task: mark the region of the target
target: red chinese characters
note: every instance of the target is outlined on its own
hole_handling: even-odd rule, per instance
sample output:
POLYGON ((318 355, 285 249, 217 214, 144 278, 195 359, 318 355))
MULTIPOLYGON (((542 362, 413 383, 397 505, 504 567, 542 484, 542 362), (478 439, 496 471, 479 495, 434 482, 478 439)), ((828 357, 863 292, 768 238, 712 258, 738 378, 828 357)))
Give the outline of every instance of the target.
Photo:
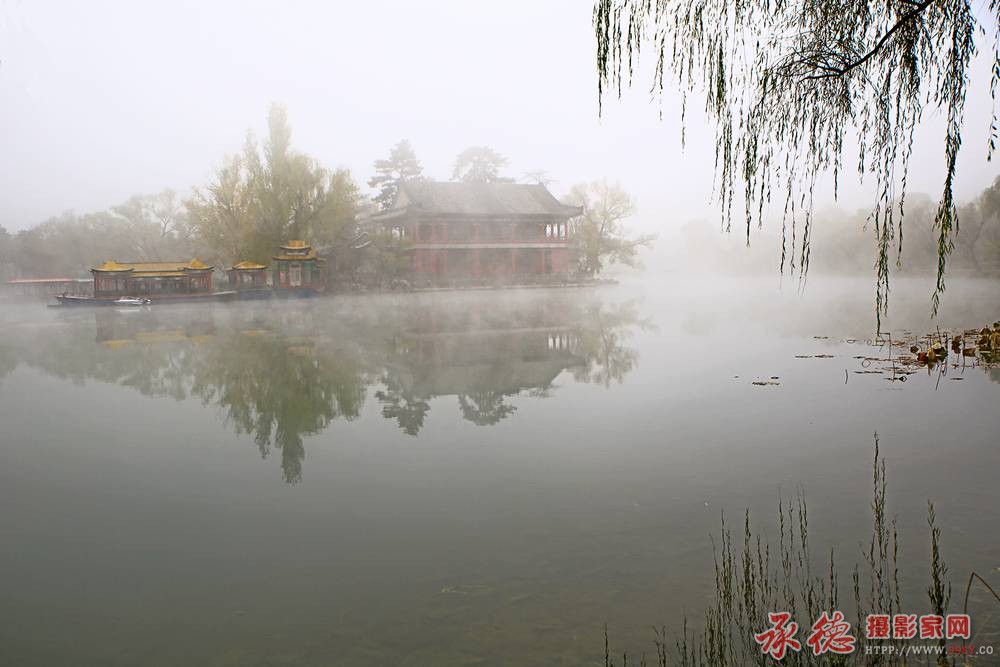
POLYGON ((896 614, 893 618, 893 637, 897 639, 913 639, 917 634, 917 616, 914 614, 896 614))
POLYGON ((772 626, 770 629, 755 635, 755 639, 761 646, 763 654, 770 654, 775 660, 783 660, 787 650, 801 651, 801 643, 793 637, 798 629, 798 624, 789 620, 791 615, 787 612, 772 612, 767 615, 772 626))
MULTIPOLYGON (((967 614, 937 615, 898 614, 869 614, 865 621, 865 636, 871 640, 887 640, 938 639, 971 638, 971 622, 967 614)), ((805 642, 816 656, 826 653, 849 654, 856 650, 857 639, 851 632, 851 625, 840 611, 824 612, 811 627, 811 632, 805 642)), ((772 627, 754 636, 764 654, 781 661, 788 651, 801 651, 802 644, 794 638, 799 626, 791 620, 791 615, 786 611, 767 614, 772 627)))
POLYGON ((807 640, 807 644, 811 647, 815 656, 828 652, 843 654, 854 652, 856 639, 850 633, 850 623, 846 622, 843 613, 835 610, 831 616, 825 611, 812 627, 812 633, 807 640))
POLYGON ((946 621, 946 635, 948 639, 957 638, 963 638, 968 639, 971 635, 971 628, 970 617, 966 614, 956 614, 952 615, 948 615, 946 621))
POLYGON ((926 615, 920 617, 920 639, 938 639, 943 638, 943 631, 944 619, 938 615, 926 615))
POLYGON ((890 616, 887 614, 872 614, 867 616, 866 627, 866 637, 870 639, 890 639, 890 616))
POLYGON ((936 639, 971 638, 971 622, 968 614, 952 614, 945 617, 938 615, 926 615, 918 617, 914 614, 898 614, 891 616, 884 614, 871 614, 867 616, 865 636, 869 639, 913 639, 918 637, 922 639, 936 639))

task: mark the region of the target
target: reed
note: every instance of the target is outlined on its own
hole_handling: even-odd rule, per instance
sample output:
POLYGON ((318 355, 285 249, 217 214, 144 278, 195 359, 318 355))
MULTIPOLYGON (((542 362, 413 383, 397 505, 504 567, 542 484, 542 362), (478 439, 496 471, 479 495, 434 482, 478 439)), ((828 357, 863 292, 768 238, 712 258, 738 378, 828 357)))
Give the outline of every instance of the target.
MULTIPOLYGON (((911 655, 909 664, 900 651, 866 654, 865 621, 868 614, 901 614, 896 520, 886 515, 886 469, 877 433, 874 437, 872 517, 872 536, 863 551, 863 561, 853 567, 850 574, 854 605, 854 619, 841 605, 839 568, 832 548, 821 567, 814 563, 809 541, 808 507, 801 487, 791 500, 777 499, 778 541, 773 554, 771 544, 752 528, 749 510, 744 513, 741 534, 735 539, 723 514, 718 542, 713 538, 715 580, 714 595, 697 633, 690 632, 687 617, 671 642, 666 627, 654 628, 655 664, 659 667, 716 667, 722 665, 771 665, 778 664, 763 653, 753 636, 769 626, 768 612, 787 611, 801 624, 796 637, 802 644, 802 651, 789 651, 781 663, 790 667, 860 665, 867 667, 894 667, 916 663, 911 655), (824 612, 839 608, 847 614, 857 649, 847 657, 828 653, 817 657, 805 644, 811 622, 824 612)), ((948 571, 941 552, 941 531, 937 526, 933 503, 928 502, 928 523, 931 534, 931 583, 927 589, 932 614, 946 615, 951 595, 951 586, 946 579, 948 571)), ((618 663, 611 654, 605 625, 605 667, 627 667, 627 654, 618 663)), ((903 646, 900 640, 878 639, 878 645, 903 646)), ((951 664, 946 656, 940 657, 937 664, 951 664)))

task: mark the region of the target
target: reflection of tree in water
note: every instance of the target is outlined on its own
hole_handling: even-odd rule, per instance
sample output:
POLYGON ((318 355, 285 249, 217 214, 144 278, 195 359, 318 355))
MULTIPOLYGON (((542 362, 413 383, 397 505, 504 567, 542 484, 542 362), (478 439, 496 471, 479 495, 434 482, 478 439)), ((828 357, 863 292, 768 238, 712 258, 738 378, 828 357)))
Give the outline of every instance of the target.
POLYGON ((638 351, 626 343, 635 327, 646 329, 652 325, 639 318, 636 302, 627 302, 612 305, 597 303, 589 304, 575 331, 575 350, 586 362, 572 371, 575 379, 580 382, 598 383, 608 387, 612 382, 621 383, 626 375, 638 364, 638 351))
POLYGON ((53 376, 81 384, 90 379, 133 388, 144 395, 170 397, 180 401, 188 396, 199 345, 214 334, 214 321, 209 317, 195 321, 181 322, 143 316, 149 313, 122 314, 110 309, 95 312, 73 313, 26 338, 18 354, 30 366, 41 369, 53 376), (91 326, 96 320, 96 337, 91 326))
POLYGON ((620 382, 638 362, 637 352, 626 344, 632 326, 639 322, 635 304, 608 306, 600 302, 562 296, 496 302, 488 300, 473 301, 402 313, 398 322, 392 323, 398 333, 391 339, 382 389, 376 392, 384 417, 396 420, 403 432, 417 436, 424 423, 431 397, 456 396, 461 417, 479 426, 493 426, 517 411, 509 399, 521 395, 550 397, 554 380, 567 368, 578 381, 610 384, 612 380, 620 382))
MULTIPOLYGON (((217 329, 210 309, 198 309, 186 316, 173 311, 119 314, 109 309, 67 319, 36 338, 19 353, 31 365, 58 377, 81 383, 89 379, 127 386, 149 396, 168 396, 179 400, 196 395, 206 404, 220 406, 238 433, 251 435, 265 458, 274 446, 281 450, 284 479, 291 483, 301 480, 304 455, 303 437, 321 432, 335 417, 355 418, 364 400, 366 386, 357 359, 338 350, 328 351, 310 339, 291 339, 266 330, 217 329), (90 324, 96 320, 96 343, 90 324)), ((298 322, 293 315, 281 323, 296 329, 314 330, 310 322, 298 322)), ((265 321, 263 325, 277 329, 278 323, 265 321)), ((242 329, 244 322, 229 322, 242 329)))
POLYGON ((434 397, 454 396, 461 418, 480 426, 492 426, 516 413, 516 396, 550 397, 557 377, 568 369, 579 382, 619 382, 637 363, 637 353, 626 343, 637 318, 634 305, 610 306, 576 296, 538 294, 529 298, 492 295, 488 298, 452 295, 446 300, 403 299, 391 308, 377 307, 358 316, 318 303, 313 307, 260 307, 247 304, 223 309, 199 307, 120 313, 112 310, 64 314, 32 336, 16 336, 0 344, 0 379, 22 362, 78 384, 92 379, 131 388, 145 395, 182 399, 197 396, 204 404, 218 406, 237 433, 251 436, 263 457, 280 448, 283 477, 290 484, 302 479, 305 437, 318 434, 337 418, 352 419, 360 413, 369 383, 379 383, 376 395, 384 418, 394 420, 405 434, 417 436, 424 426, 434 397))
POLYGON ((516 411, 516 407, 505 402, 506 397, 516 395, 517 392, 478 391, 470 394, 463 394, 458 397, 461 412, 464 418, 479 426, 488 426, 496 424, 516 411))
POLYGON ((15 370, 19 362, 13 346, 6 342, 0 342, 0 383, 9 374, 15 370))
POLYGON ((427 401, 407 393, 393 376, 387 374, 382 376, 381 381, 386 389, 376 391, 375 396, 382 404, 382 415, 387 419, 393 419, 407 435, 416 436, 424 424, 424 420, 431 407, 427 401))
POLYGON ((312 344, 290 344, 287 340, 268 333, 247 332, 233 335, 225 341, 210 347, 195 375, 192 392, 206 403, 221 406, 238 432, 252 435, 263 457, 267 457, 273 445, 281 450, 284 479, 290 483, 301 481, 304 455, 303 436, 319 433, 336 417, 352 418, 357 416, 365 395, 365 388, 356 363, 337 355, 325 354, 312 344))

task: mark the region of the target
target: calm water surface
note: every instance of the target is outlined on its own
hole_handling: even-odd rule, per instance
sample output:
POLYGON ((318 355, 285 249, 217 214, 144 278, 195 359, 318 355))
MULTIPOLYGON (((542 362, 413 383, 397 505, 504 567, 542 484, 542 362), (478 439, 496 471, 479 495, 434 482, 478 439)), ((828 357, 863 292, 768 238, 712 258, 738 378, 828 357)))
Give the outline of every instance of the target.
MULTIPOLYGON (((805 490, 816 550, 836 549, 844 565, 858 561, 869 530, 872 436, 878 430, 889 471, 889 511, 899 516, 904 607, 923 613, 927 566, 926 499, 934 500, 957 590, 972 568, 998 582, 1000 562, 1000 370, 974 362, 893 378, 889 356, 872 338, 869 282, 816 281, 803 296, 766 279, 699 286, 652 281, 594 290, 546 290, 356 297, 232 305, 160 306, 141 311, 45 309, 38 304, 0 304, 0 665, 601 665, 605 621, 617 646, 652 652, 650 626, 701 616, 713 585, 712 542, 722 511, 738 521, 747 507, 763 532, 774 536, 777 497, 805 490)), ((900 340, 942 327, 977 328, 1000 318, 1000 298, 993 284, 951 285, 940 322, 927 321, 927 288, 898 292, 889 326, 900 340)), ((982 619, 1000 620, 981 597, 982 619)))

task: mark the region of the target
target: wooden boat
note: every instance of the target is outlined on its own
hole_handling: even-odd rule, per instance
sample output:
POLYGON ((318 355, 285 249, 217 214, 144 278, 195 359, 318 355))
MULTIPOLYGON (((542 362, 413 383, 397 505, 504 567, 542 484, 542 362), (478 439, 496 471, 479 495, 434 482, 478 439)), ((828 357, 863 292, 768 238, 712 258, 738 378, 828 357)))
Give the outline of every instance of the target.
POLYGON ((166 295, 154 297, 102 297, 76 296, 64 294, 55 296, 61 306, 80 307, 127 306, 178 303, 228 301, 235 299, 238 295, 236 291, 219 292, 196 294, 166 295))
POLYGON ((116 299, 100 299, 92 297, 62 294, 55 296, 61 306, 114 306, 116 299))

